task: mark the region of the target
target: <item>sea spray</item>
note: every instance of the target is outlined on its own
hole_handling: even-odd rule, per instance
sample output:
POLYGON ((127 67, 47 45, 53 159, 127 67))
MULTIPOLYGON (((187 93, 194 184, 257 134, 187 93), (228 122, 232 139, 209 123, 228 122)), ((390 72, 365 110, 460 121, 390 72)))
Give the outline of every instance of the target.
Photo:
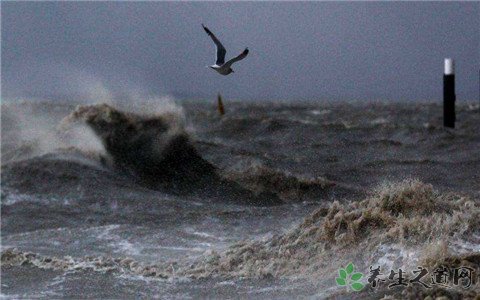
MULTIPOLYGON (((453 266, 468 266, 479 269, 480 259, 476 253, 461 253, 452 247, 466 241, 477 245, 480 232, 480 208, 468 197, 452 193, 438 192, 430 185, 414 179, 382 184, 369 192, 367 197, 360 201, 324 203, 287 232, 260 240, 248 240, 233 245, 225 251, 218 252, 214 249, 195 261, 180 261, 147 265, 129 258, 95 257, 74 258, 70 257, 52 257, 10 249, 2 251, 1 266, 31 265, 40 268, 60 270, 91 270, 99 272, 116 272, 156 278, 245 278, 302 278, 318 283, 322 289, 333 283, 338 269, 351 261, 355 262, 356 269, 368 272, 368 266, 380 266, 384 268, 413 268, 418 265, 433 268, 442 263, 447 263, 453 266)), ((425 297, 429 295, 426 291, 415 289, 405 291, 405 298, 410 295, 425 297)), ((478 282, 472 289, 463 291, 451 290, 448 295, 470 295, 472 291, 478 290, 478 282)), ((435 295, 446 295, 436 289, 435 295)), ((101 124, 102 116, 93 124, 101 124)), ((101 112, 107 112, 109 108, 101 108, 101 112)), ((340 291, 332 290, 334 294, 340 291)), ((264 184, 269 187, 274 185, 264 184)))
POLYGON ((83 124, 89 127, 102 142, 107 154, 105 161, 111 161, 113 168, 134 176, 140 179, 142 183, 153 189, 166 189, 175 193, 193 193, 197 195, 208 195, 225 200, 232 199, 243 204, 268 205, 277 204, 282 201, 275 195, 264 193, 253 194, 250 190, 227 178, 222 177, 215 166, 201 157, 184 127, 184 123, 182 110, 162 109, 153 110, 149 113, 137 113, 122 111, 106 104, 79 106, 69 115, 63 119, 59 128, 68 134, 72 126, 83 124))
POLYGON ((214 167, 200 157, 192 145, 187 134, 179 123, 175 114, 163 114, 139 115, 132 113, 120 111, 107 104, 80 106, 62 121, 62 128, 67 128, 73 123, 83 123, 89 126, 101 140, 107 152, 117 168, 128 168, 147 179, 166 180, 181 179, 187 177, 191 179, 200 179, 209 175, 214 176, 214 167))
MULTIPOLYGON (((382 247, 415 250, 416 256, 409 259, 429 265, 434 265, 440 261, 449 259, 452 255, 447 246, 450 239, 457 238, 465 238, 479 231, 480 211, 478 205, 468 198, 449 193, 437 193, 432 186, 413 179, 409 179, 401 182, 386 184, 374 190, 371 195, 362 201, 343 203, 336 201, 326 207, 319 208, 306 217, 302 222, 284 234, 274 236, 265 240, 244 241, 233 245, 223 253, 211 252, 192 264, 184 265, 177 261, 176 275, 196 278, 201 277, 263 277, 267 276, 282 277, 307 277, 315 280, 324 276, 323 271, 338 268, 338 264, 353 258, 362 259, 361 266, 376 264, 375 253, 382 247), (435 258, 434 263, 426 258, 435 258)), ((20 251, 9 250, 3 252, 2 264, 18 264, 18 259, 24 260, 30 256, 22 253, 19 259, 20 251)), ((168 265, 152 265, 144 268, 155 269, 163 276, 169 276, 168 265)), ((46 267, 56 268, 53 264, 46 267)), ((403 261, 407 266, 409 261, 403 261)), ((33 258, 38 256, 30 254, 33 258)))
MULTIPOLYGON (((334 202, 328 207, 322 207, 305 218, 299 225, 283 235, 277 235, 266 241, 249 241, 238 243, 222 254, 216 253, 206 258, 187 273, 196 276, 234 276, 259 277, 268 276, 281 277, 286 276, 307 277, 313 279, 323 277, 328 271, 337 269, 341 263, 351 259, 361 260, 361 267, 377 263, 374 258, 380 246, 389 245, 411 250, 419 255, 430 249, 432 244, 456 238, 466 239, 474 233, 479 231, 480 210, 474 202, 468 198, 448 193, 438 193, 432 186, 413 179, 409 179, 401 182, 387 184, 375 189, 369 197, 361 201, 346 203, 334 202)), ((408 265, 419 261, 418 257, 398 258, 395 264, 408 265)), ((447 256, 452 254, 448 251, 443 254, 447 256)))

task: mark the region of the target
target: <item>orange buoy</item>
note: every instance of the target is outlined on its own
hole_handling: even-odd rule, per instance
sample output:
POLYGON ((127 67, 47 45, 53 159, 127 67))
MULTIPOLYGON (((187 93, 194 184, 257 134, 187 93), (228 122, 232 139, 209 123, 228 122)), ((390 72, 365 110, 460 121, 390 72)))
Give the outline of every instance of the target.
POLYGON ((224 107, 220 93, 218 95, 217 108, 220 115, 223 116, 225 113, 224 107))

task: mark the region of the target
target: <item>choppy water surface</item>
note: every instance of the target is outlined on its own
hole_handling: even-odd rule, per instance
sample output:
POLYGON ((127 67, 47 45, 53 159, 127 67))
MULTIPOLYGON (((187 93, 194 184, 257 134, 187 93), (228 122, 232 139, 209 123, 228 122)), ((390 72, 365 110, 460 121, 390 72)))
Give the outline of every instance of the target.
MULTIPOLYGON (((363 298, 367 296, 381 298, 385 293, 401 295, 402 289, 368 288, 361 293, 349 292, 335 283, 338 269, 351 261, 366 274, 370 265, 380 265, 385 268, 414 268, 419 265, 434 266, 442 262, 468 265, 480 272, 480 112, 477 106, 465 105, 458 107, 458 128, 452 130, 441 127, 441 106, 431 104, 254 104, 226 103, 227 114, 220 118, 212 106, 190 102, 172 106, 163 102, 85 106, 48 102, 2 104, 2 296, 16 298, 66 298, 70 297, 113 298, 187 298, 208 297, 289 298, 298 296, 363 298)), ((479 287, 476 281, 471 289, 435 289, 437 294, 473 296, 479 287)), ((401 296, 415 298, 428 291, 416 288, 401 296)))

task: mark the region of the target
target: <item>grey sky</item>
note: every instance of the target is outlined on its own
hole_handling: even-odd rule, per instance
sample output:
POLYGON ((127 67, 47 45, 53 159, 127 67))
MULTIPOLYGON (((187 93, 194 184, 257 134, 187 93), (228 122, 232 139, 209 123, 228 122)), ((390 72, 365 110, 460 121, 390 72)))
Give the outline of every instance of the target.
POLYGON ((5 2, 1 4, 2 24, 2 98, 25 97, 91 96, 90 89, 105 89, 119 95, 135 92, 163 95, 168 94, 183 98, 207 98, 221 92, 229 99, 320 99, 324 100, 351 99, 437 100, 442 98, 443 58, 455 57, 457 68, 457 99, 462 100, 478 100, 480 57, 480 2, 373 2, 292 2, 288 3, 194 2, 5 2), (214 44, 201 28, 201 23, 205 23, 219 38, 227 49, 227 59, 238 54, 248 45, 250 53, 247 58, 234 66, 235 73, 224 78, 205 66, 214 63, 214 44))

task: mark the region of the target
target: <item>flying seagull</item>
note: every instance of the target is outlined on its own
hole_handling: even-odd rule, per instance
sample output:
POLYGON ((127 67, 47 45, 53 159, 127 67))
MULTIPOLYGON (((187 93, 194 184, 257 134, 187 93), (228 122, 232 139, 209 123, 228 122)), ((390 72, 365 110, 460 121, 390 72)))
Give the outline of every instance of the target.
POLYGON ((247 56, 249 52, 248 47, 239 55, 233 58, 226 62, 225 63, 225 59, 226 49, 225 48, 218 39, 203 23, 202 26, 206 32, 212 39, 216 46, 216 64, 208 66, 222 75, 227 75, 235 71, 231 69, 232 64, 243 59, 247 56))

